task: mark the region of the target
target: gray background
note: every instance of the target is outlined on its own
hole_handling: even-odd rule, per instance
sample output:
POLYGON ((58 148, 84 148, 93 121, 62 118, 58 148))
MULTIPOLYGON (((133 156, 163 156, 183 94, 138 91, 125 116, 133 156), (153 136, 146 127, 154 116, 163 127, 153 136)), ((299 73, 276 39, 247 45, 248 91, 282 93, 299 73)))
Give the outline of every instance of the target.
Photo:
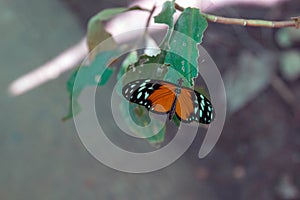
MULTIPOLYGON (((66 73, 60 77, 18 97, 8 96, 7 88, 12 81, 52 58, 85 36, 86 19, 98 10, 127 3, 113 1, 75 1, 36 0, 18 1, 0 0, 0 92, 0 120, 0 199, 12 200, 19 199, 159 199, 299 199, 300 173, 299 175, 300 157, 299 118, 295 118, 293 114, 297 109, 285 103, 277 92, 268 84, 263 89, 250 94, 241 94, 248 89, 229 89, 228 101, 230 105, 238 101, 237 109, 228 115, 224 131, 214 150, 204 160, 198 160, 197 155, 202 136, 198 136, 195 142, 186 154, 171 166, 153 173, 136 175, 117 172, 102 165, 89 154, 81 143, 75 129, 73 121, 61 122, 61 117, 67 113, 68 103, 68 95, 65 88, 66 81, 71 72, 66 73)), ((281 52, 289 49, 299 52, 299 43, 284 48, 280 47, 274 37, 275 31, 255 28, 244 29, 221 25, 210 24, 203 44, 224 74, 230 70, 230 74, 239 71, 240 67, 252 62, 244 58, 249 52, 269 52, 256 54, 253 59, 259 62, 258 66, 271 67, 267 60, 274 60, 280 58, 281 52), (260 60, 264 56, 272 59, 263 59, 262 66, 260 60), (261 45, 255 46, 253 40, 261 45)), ((283 19, 296 15, 300 6, 299 1, 290 1, 283 5, 277 5, 270 8, 248 7, 244 6, 221 9, 215 13, 229 16, 258 18, 283 19)), ((297 80, 285 82, 298 100, 300 96, 300 82, 297 80)), ((248 70, 245 76, 226 77, 229 81, 238 77, 247 77, 240 81, 239 86, 247 79, 255 79, 260 72, 250 78, 248 70)), ((245 88, 249 88, 251 84, 246 82, 245 88)), ((276 67, 272 72, 277 72, 276 67)), ((109 91, 108 87, 103 91, 109 91)))

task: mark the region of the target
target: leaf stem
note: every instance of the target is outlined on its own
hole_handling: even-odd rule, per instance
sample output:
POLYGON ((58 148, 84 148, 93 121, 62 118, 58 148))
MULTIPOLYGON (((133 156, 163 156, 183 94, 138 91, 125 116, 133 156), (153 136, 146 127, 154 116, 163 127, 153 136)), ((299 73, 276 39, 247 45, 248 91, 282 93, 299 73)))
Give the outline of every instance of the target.
POLYGON ((145 32, 148 32, 148 28, 150 23, 150 21, 154 12, 156 8, 156 4, 155 6, 154 4, 149 14, 146 24, 146 28, 145 32))
POLYGON ((151 12, 151 10, 144 8, 143 8, 139 6, 134 6, 129 9, 130 10, 139 10, 149 12, 151 12))
MULTIPOLYGON (((227 24, 237 25, 246 26, 260 27, 273 28, 278 28, 291 27, 300 28, 300 16, 298 17, 292 17, 291 20, 281 21, 270 21, 254 19, 248 19, 234 18, 230 18, 213 15, 204 13, 201 13, 202 16, 207 19, 207 21, 216 23, 227 24)), ((175 4, 175 8, 180 11, 184 11, 182 10, 186 9, 182 7, 176 3, 175 4)))

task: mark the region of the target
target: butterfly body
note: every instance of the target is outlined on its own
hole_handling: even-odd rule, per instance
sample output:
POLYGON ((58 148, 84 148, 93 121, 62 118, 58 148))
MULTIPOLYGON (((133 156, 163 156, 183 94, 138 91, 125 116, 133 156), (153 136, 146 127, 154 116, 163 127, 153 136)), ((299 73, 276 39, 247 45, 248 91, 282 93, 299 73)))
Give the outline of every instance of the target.
POLYGON ((175 114, 181 121, 188 123, 195 121, 201 123, 208 124, 212 121, 214 116, 213 112, 213 108, 209 100, 201 94, 187 87, 182 87, 183 80, 181 79, 178 80, 178 84, 175 84, 165 81, 150 79, 140 79, 129 83, 124 86, 122 92, 123 96, 129 101, 143 106, 150 111, 155 113, 162 114, 168 113, 168 119, 172 119, 175 114))
POLYGON ((175 113, 177 99, 177 95, 176 95, 171 107, 171 108, 168 114, 169 118, 170 121, 173 117, 175 113))
POLYGON ((170 121, 173 117, 175 113, 176 105, 179 94, 180 96, 181 91, 181 87, 183 80, 181 79, 178 80, 178 85, 175 90, 175 97, 170 110, 169 113, 169 119, 170 121))

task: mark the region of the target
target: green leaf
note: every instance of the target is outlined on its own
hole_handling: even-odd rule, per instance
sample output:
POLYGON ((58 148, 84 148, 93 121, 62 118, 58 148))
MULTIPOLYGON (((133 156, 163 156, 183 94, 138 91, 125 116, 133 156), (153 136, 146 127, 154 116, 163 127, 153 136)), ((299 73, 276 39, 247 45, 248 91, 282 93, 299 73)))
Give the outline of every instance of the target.
MULTIPOLYGON (((78 99, 74 99, 73 104, 73 106, 71 102, 69 104, 68 114, 62 118, 62 121, 65 121, 71 118, 80 112, 81 110, 80 106, 77 100, 78 99)), ((73 97, 70 97, 70 101, 71 99, 73 97)))
POLYGON ((170 28, 170 30, 173 26, 174 22, 173 16, 176 11, 175 8, 174 2, 172 1, 166 1, 163 5, 162 11, 156 16, 154 17, 155 23, 162 23, 167 24, 170 28))
MULTIPOLYGON (((133 10, 143 10, 143 9, 137 6, 129 8, 123 7, 106 9, 102 11, 95 15, 89 20, 87 30, 87 39, 88 47, 90 52, 97 47, 98 44, 106 39, 111 37, 111 34, 109 33, 105 30, 103 22, 109 20, 114 17, 122 13, 133 10)), ((114 48, 115 47, 110 44, 109 46, 105 47, 105 50, 109 50, 114 48)))
POLYGON ((154 146, 158 146, 164 141, 166 130, 166 126, 164 126, 157 134, 151 137, 147 138, 148 142, 152 145, 154 146))
POLYGON ((151 119, 150 120, 149 114, 145 108, 139 105, 133 103, 129 103, 129 113, 135 123, 140 126, 145 126, 149 124, 151 119))
POLYGON ((179 127, 179 126, 181 122, 175 114, 172 119, 176 126, 179 127))
POLYGON ((161 50, 162 50, 160 54, 160 59, 163 60, 165 59, 166 52, 165 52, 167 49, 168 51, 170 38, 174 27, 174 20, 173 16, 176 11, 175 6, 175 2, 173 1, 166 1, 163 5, 162 12, 161 10, 160 14, 154 17, 155 23, 163 23, 168 25, 169 27, 167 33, 164 38, 160 45, 161 50))
POLYGON ((92 63, 88 66, 82 66, 75 70, 67 82, 67 90, 69 93, 70 105, 68 114, 62 119, 64 120, 68 119, 72 117, 80 111, 80 107, 77 100, 82 90, 86 87, 92 85, 104 85, 109 79, 113 73, 113 69, 106 68, 107 66, 114 57, 117 56, 118 51, 108 51, 102 52, 98 54, 92 63), (73 101, 73 106, 76 110, 72 110, 72 99, 73 101))
MULTIPOLYGON (((164 140, 164 131, 159 129, 159 128, 164 126, 164 123, 158 120, 154 119, 150 126, 149 124, 150 122, 149 111, 145 108, 137 104, 131 103, 128 104, 127 100, 123 99, 122 103, 120 104, 120 108, 121 112, 120 113, 124 119, 129 129, 138 136, 146 136, 153 135, 154 132, 158 134, 149 138, 151 138, 149 142, 152 144, 157 144, 164 140), (136 128, 136 126, 145 127, 141 133, 141 130, 136 128)), ((157 60, 159 60, 159 56, 152 56, 142 55, 136 63, 132 65, 125 75, 122 81, 122 84, 120 82, 120 87, 118 86, 120 96, 122 96, 122 92, 120 92, 122 89, 121 85, 125 85, 127 83, 134 80, 146 78, 162 79, 166 72, 166 68, 161 64, 157 63, 157 60)))
POLYGON ((111 77, 114 71, 114 68, 106 68, 101 77, 100 76, 100 81, 98 81, 98 85, 101 86, 105 85, 111 77))
POLYGON ((282 74, 285 79, 290 81, 294 81, 298 79, 300 75, 300 54, 298 50, 291 50, 284 52, 281 54, 280 55, 280 68, 279 68, 282 74))
POLYGON ((164 141, 165 132, 166 130, 164 122, 161 121, 156 119, 151 120, 149 113, 144 107, 137 104, 132 103, 128 103, 126 100, 122 100, 120 106, 120 114, 122 115, 125 122, 128 126, 129 129, 137 136, 142 137, 146 137, 146 140, 148 140, 151 145, 155 146, 164 141), (148 137, 146 136, 152 135, 154 136, 148 137), (130 116, 127 115, 129 111, 130 116), (128 111, 127 113, 126 110, 128 110, 128 111), (156 133, 155 135, 152 134, 156 133), (149 123, 152 122, 151 124, 149 123), (142 127, 142 132, 141 130, 142 127))
POLYGON ((123 85, 124 85, 134 80, 141 79, 160 79, 162 80, 167 71, 167 65, 160 63, 164 61, 160 59, 160 55, 155 56, 141 55, 139 58, 139 60, 128 68, 126 73, 123 79, 123 85))
POLYGON ((193 79, 197 77, 198 73, 198 57, 199 55, 197 45, 202 42, 203 34, 207 26, 207 22, 205 18, 200 14, 200 10, 195 8, 186 8, 182 13, 178 19, 175 25, 170 41, 170 47, 169 51, 166 56, 165 63, 169 63, 173 69, 175 69, 180 74, 168 73, 167 78, 174 82, 179 78, 181 73, 188 81, 190 85, 194 85, 193 79))
POLYGON ((117 77, 118 80, 126 73, 128 66, 133 64, 137 62, 138 60, 138 56, 137 51, 133 51, 131 52, 130 52, 124 60, 121 65, 121 69, 120 67, 117 77))
POLYGON ((199 9, 195 8, 186 8, 182 13, 178 19, 175 25, 175 30, 179 32, 184 34, 193 39, 199 44, 202 42, 203 34, 206 29, 208 24, 207 23, 206 19, 202 16, 199 9))
POLYGON ((83 88, 89 85, 95 85, 100 84, 101 86, 101 79, 104 78, 104 82, 107 77, 103 77, 109 75, 110 72, 108 70, 105 74, 105 70, 107 70, 107 65, 110 63, 108 62, 113 60, 114 56, 116 56, 116 51, 106 51, 99 54, 98 54, 92 63, 88 66, 83 66, 78 69, 72 77, 71 81, 73 81, 68 84, 68 90, 73 92, 71 93, 75 94, 80 93, 83 88), (75 77, 76 79, 76 86, 74 89, 75 83, 75 77))

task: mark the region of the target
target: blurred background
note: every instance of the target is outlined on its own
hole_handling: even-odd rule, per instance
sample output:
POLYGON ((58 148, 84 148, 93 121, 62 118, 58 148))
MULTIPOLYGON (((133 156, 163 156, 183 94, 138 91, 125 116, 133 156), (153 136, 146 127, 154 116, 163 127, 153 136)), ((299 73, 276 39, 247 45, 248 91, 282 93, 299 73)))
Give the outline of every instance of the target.
MULTIPOLYGON (((1 160, 0 173, 0 199, 124 199, 204 199, 208 200, 229 199, 281 199, 296 200, 300 198, 300 109, 298 104, 300 97, 300 31, 292 28, 276 29, 243 27, 210 23, 202 43, 221 71, 226 87, 228 106, 227 118, 223 132, 217 144, 208 156, 200 160, 197 155, 204 136, 200 134, 186 153, 172 165, 164 169, 149 174, 128 174, 119 172, 106 167, 92 157, 81 143, 77 134, 72 119, 62 123, 61 119, 68 111, 68 94, 65 86, 71 71, 64 72, 59 77, 21 95, 13 96, 7 91, 11 83, 21 76, 37 68, 78 42, 85 36, 87 20, 102 9, 137 4, 141 6, 151 8, 154 1, 145 1, 47 0, 36 0, 18 1, 0 0, 0 64, 1 68, 0 79, 0 105, 1 111, 0 120, 0 156, 1 160)), ((192 3, 182 2, 183 6, 197 6, 208 12, 221 16, 275 20, 283 20, 300 15, 300 1, 296 0, 282 1, 278 0, 258 1, 215 1, 207 3, 192 3)), ((127 26, 143 26, 146 15, 137 22, 137 14, 132 14, 135 18, 122 19, 121 23, 127 26)))

